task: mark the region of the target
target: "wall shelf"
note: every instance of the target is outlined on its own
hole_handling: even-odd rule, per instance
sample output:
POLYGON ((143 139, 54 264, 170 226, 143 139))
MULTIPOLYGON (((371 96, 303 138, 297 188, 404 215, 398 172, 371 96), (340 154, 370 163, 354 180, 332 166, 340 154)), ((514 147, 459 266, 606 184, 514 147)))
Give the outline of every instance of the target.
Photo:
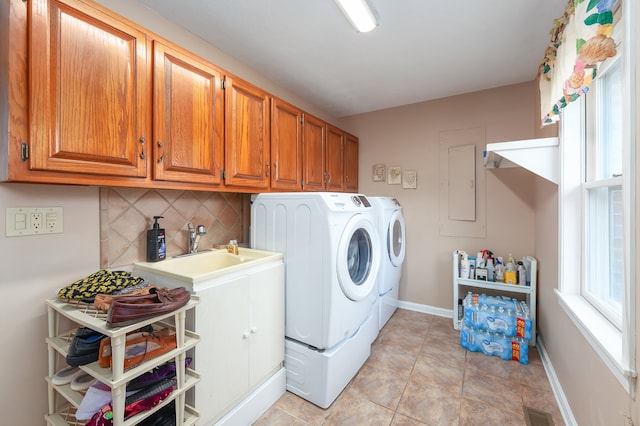
POLYGON ((554 183, 558 183, 559 170, 558 155, 558 137, 550 137, 548 138, 543 138, 513 141, 487 144, 484 154, 484 160, 485 168, 490 169, 520 167, 524 168, 554 183))

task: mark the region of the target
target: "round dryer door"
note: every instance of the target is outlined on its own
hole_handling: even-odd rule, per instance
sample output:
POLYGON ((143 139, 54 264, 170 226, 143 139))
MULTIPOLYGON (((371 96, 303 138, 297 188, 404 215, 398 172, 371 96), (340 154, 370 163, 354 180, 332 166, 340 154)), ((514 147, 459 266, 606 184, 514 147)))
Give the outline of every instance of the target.
POLYGON ((361 215, 356 215, 347 222, 339 242, 336 262, 336 269, 340 286, 344 294, 351 300, 358 301, 368 297, 374 289, 379 266, 380 247, 379 238, 374 226, 370 221, 361 215))
POLYGON ((405 257, 405 225, 403 216, 401 212, 396 210, 393 213, 389 221, 387 232, 387 251, 392 264, 397 267, 402 265, 405 257))

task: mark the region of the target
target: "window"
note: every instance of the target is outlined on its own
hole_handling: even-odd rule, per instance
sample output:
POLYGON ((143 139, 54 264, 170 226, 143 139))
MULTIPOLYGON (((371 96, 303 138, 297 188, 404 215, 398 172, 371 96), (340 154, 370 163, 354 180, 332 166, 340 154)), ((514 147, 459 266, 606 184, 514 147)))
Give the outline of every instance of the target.
POLYGON ((621 329, 623 286, 623 212, 622 179, 622 72, 620 57, 602 65, 599 76, 593 83, 588 94, 585 95, 586 128, 583 145, 584 149, 583 212, 585 242, 582 255, 584 262, 582 285, 582 295, 618 329, 621 329))
MULTIPOLYGON (((588 93, 562 110, 559 129, 560 145, 559 226, 560 251, 558 298, 560 305, 616 378, 630 395, 634 396, 635 382, 635 265, 635 179, 633 164, 635 157, 635 127, 631 116, 634 88, 631 77, 634 60, 634 46, 628 30, 623 32, 623 26, 629 27, 629 21, 624 15, 616 23, 613 39, 621 41, 617 48, 618 56, 602 63, 597 76, 590 86, 588 93)), ((625 2, 622 7, 629 7, 629 2, 625 2)))

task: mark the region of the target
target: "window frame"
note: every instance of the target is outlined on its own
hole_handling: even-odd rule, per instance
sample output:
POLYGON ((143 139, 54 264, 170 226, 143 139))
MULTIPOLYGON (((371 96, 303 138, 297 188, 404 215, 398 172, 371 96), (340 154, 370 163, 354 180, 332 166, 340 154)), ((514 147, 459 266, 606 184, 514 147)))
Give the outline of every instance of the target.
MULTIPOLYGON (((593 307, 619 330, 622 330, 622 313, 615 312, 597 296, 588 289, 588 281, 593 275, 593 261, 585 261, 591 257, 588 250, 592 244, 589 237, 593 229, 589 229, 593 223, 589 219, 591 197, 589 193, 593 190, 621 186, 625 192, 622 174, 606 177, 595 175, 601 175, 596 171, 601 164, 589 157, 589 152, 602 154, 602 149, 596 149, 592 146, 601 144, 602 140, 600 136, 602 129, 597 120, 603 116, 602 106, 603 88, 602 78, 615 71, 618 66, 622 72, 624 65, 620 52, 615 58, 611 58, 602 64, 589 92, 584 95, 581 114, 584 115, 581 149, 582 180, 581 189, 581 218, 583 225, 583 243, 581 248, 582 272, 580 293, 593 307)), ((590 238, 600 241, 607 240, 604 244, 609 245, 609 233, 603 236, 603 229, 596 229, 600 236, 590 238)), ((609 258, 603 259, 609 267, 609 258)), ((623 164, 621 174, 625 169, 623 164)), ((621 75, 622 81, 625 75, 621 75)), ((601 252, 605 250, 601 246, 601 252)), ((607 255, 611 251, 607 249, 607 255)), ((621 145, 624 146, 624 140, 621 145)))

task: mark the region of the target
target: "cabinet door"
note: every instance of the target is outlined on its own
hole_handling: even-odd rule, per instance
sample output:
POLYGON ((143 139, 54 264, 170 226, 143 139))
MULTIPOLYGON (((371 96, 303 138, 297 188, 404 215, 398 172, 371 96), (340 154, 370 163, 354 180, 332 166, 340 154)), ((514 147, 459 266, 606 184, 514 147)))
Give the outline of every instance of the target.
POLYGON ((259 88, 239 79, 226 76, 225 97, 225 182, 226 186, 237 186, 264 189, 269 187, 270 161, 269 157, 270 137, 269 97, 268 93, 259 88))
POLYGON ((245 395, 249 388, 249 296, 249 281, 246 275, 199 292, 201 302, 196 311, 196 331, 203 337, 196 348, 195 368, 201 374, 201 383, 197 386, 196 405, 202 412, 203 423, 210 424, 245 395))
POLYGON ((284 360, 284 314, 285 310, 284 303, 284 263, 277 266, 267 269, 257 274, 253 274, 251 278, 250 297, 251 312, 250 325, 250 388, 261 384, 279 368, 284 360))
POLYGON ((359 142, 358 138, 347 133, 345 136, 344 157, 345 161, 344 168, 345 192, 358 192, 358 148, 359 142))
POLYGON ((301 187, 302 175, 302 136, 301 131, 302 111, 295 107, 277 98, 272 98, 271 145, 271 188, 275 189, 299 191, 301 187))
POLYGON ((149 135, 149 102, 147 54, 148 44, 145 33, 101 9, 96 9, 82 2, 71 0, 32 0, 30 14, 30 48, 29 52, 31 153, 30 164, 31 169, 91 174, 145 177, 148 147, 144 143, 149 135))
POLYGON ((220 184, 223 161, 224 137, 224 101, 221 84, 222 72, 205 61, 177 48, 155 41, 154 46, 154 107, 153 111, 154 123, 154 179, 163 180, 212 184, 220 184))
POLYGON ((326 176, 326 190, 331 191, 342 192, 344 188, 344 132, 336 127, 327 124, 326 162, 325 164, 326 176))
POLYGON ((319 119, 311 115, 305 114, 303 122, 303 191, 323 191, 325 188, 325 169, 326 123, 319 119))

